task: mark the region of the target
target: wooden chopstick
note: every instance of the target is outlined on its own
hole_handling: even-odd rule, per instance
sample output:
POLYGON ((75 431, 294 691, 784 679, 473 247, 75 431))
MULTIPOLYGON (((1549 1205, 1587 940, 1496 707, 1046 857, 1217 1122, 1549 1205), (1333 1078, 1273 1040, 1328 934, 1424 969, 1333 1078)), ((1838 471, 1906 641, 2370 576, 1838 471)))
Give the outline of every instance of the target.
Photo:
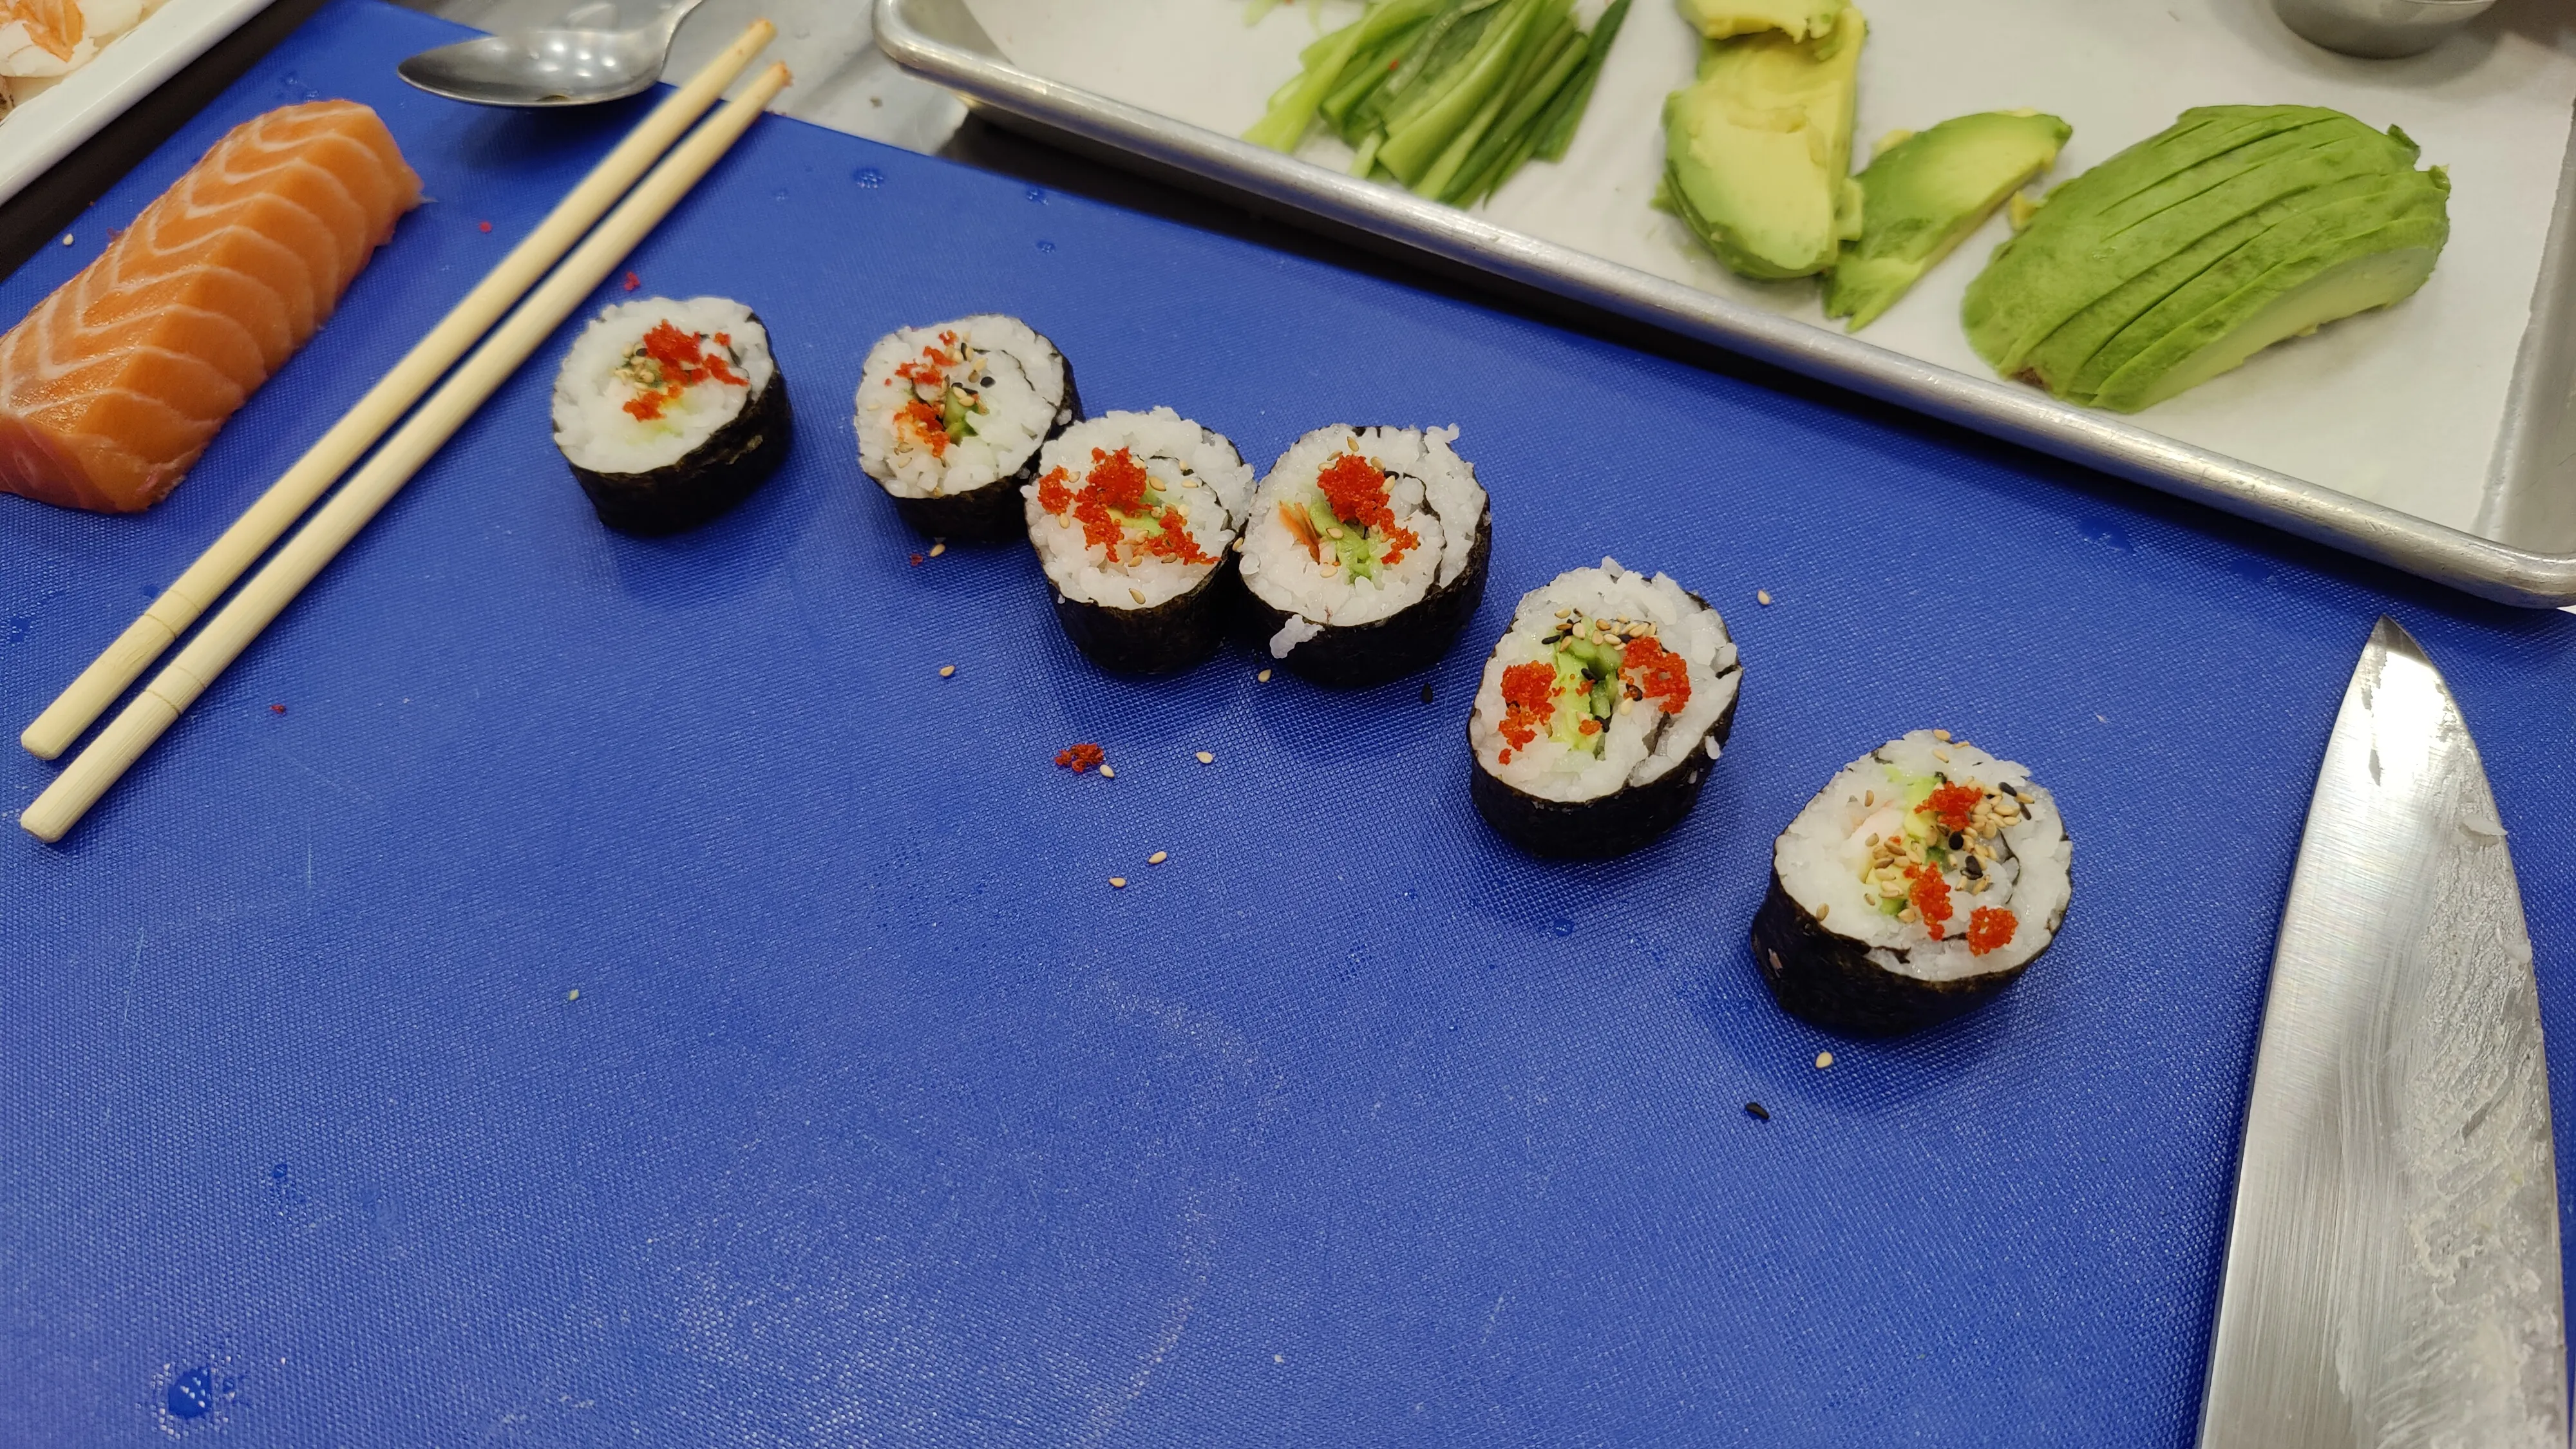
POLYGON ((378 512, 735 143, 761 111, 790 81, 786 66, 774 63, 668 155, 570 256, 306 523, 21 814, 21 826, 46 842, 58 840, 378 512))
POLYGON ((736 40, 648 116, 408 354, 259 498, 24 730, 20 743, 39 758, 54 759, 87 729, 152 663, 209 608, 530 289, 715 101, 775 35, 775 26, 764 18, 749 25, 736 40))

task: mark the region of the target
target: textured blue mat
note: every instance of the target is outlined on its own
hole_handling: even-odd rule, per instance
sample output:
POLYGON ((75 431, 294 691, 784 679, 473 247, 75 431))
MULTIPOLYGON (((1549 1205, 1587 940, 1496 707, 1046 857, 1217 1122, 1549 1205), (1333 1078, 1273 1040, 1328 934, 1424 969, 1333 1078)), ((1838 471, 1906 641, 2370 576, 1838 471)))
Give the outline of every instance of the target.
MULTIPOLYGON (((0 1443, 137 1446, 215 1433, 238 1445, 2183 1444, 2190 1438, 2268 944, 2323 739, 2372 618, 2392 610, 2432 648, 2479 730, 2528 894, 2563 1124, 2576 1121, 2576 828, 2576 619, 2497 610, 1901 417, 1711 375, 1495 312, 771 118, 632 263, 652 292, 729 292, 770 319, 801 420, 791 466, 738 514, 666 543, 607 535, 546 441, 552 347, 502 394, 62 848, 0 832, 0 1443), (1071 654, 1023 550, 923 551, 857 471, 846 416, 864 345, 894 325, 993 307, 1023 314, 1063 343, 1095 408, 1170 404, 1232 435, 1257 466, 1323 422, 1455 423, 1496 498, 1495 586, 1465 645, 1430 677, 1351 697, 1256 678, 1246 652, 1152 687, 1104 679, 1071 654), (1826 1038, 1773 1009, 1742 945, 1776 829, 1839 764, 1898 731, 1934 723, 2014 754, 2057 788, 2077 835, 2078 895, 2060 946, 1992 1010, 1893 1046, 1826 1038), (1748 664, 1736 741, 1684 830, 1614 865, 1543 866, 1499 846, 1466 802, 1462 715, 1484 651, 1520 590, 1605 554, 1673 573, 1727 610, 1748 664), (1105 744, 1116 780, 1051 767, 1074 740, 1105 744)), ((546 208, 635 113, 568 121, 476 112, 406 90, 390 67, 447 26, 348 0, 312 23, 0 292, 13 319, 235 120, 319 92, 378 106, 438 198, 404 223, 327 331, 239 416, 172 501, 140 519, 94 519, 0 497, 0 714, 14 730, 546 208)), ((14 812, 51 769, 7 749, 0 792, 14 812)))

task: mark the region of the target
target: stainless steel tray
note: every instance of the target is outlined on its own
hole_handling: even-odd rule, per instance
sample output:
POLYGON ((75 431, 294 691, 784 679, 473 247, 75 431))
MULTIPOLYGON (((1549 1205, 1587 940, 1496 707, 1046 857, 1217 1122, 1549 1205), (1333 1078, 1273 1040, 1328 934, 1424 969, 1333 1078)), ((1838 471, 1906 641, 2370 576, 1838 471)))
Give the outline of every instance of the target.
POLYGON ((2568 218, 2576 203, 2576 151, 2563 172, 2529 327, 2517 358, 2497 449, 2482 537, 2059 402, 2035 390, 1945 368, 1490 223, 1477 216, 1364 181, 1024 70, 1004 57, 961 0, 874 0, 877 43, 899 65, 958 92, 977 112, 1095 145, 1113 158, 1276 204, 1283 214, 1375 235, 1479 272, 1581 302, 2152 487, 2497 601, 2536 608, 2576 604, 2576 297, 2576 244, 2568 218))

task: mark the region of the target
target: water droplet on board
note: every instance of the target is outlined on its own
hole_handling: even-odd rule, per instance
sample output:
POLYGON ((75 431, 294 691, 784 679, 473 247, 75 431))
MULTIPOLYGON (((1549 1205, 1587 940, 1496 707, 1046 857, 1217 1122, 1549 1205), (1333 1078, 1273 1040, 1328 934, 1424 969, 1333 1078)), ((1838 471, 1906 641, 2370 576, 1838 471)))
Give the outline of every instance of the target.
POLYGON ((2098 518, 2081 520, 2077 524, 2080 535, 2090 541, 2123 552, 2134 552, 2134 547, 2124 529, 2114 521, 2098 518))
POLYGON ((1550 929, 1554 935, 1561 938, 1570 936, 1576 931, 1576 923, 1571 917, 1557 917, 1550 922, 1550 929))
POLYGON ((273 1183, 284 1184, 289 1174, 289 1164, 279 1163, 271 1168, 269 1174, 270 1179, 273 1183))
POLYGON ((885 180, 884 174, 880 169, 870 166, 857 169, 853 174, 853 179, 861 188, 874 189, 882 186, 885 180))
POLYGON ((1056 250, 1056 244, 1050 240, 1041 239, 1036 242, 1037 250, 1050 253, 1056 250))
POLYGON ((1033 203, 1043 203, 1046 197, 1046 193, 1042 188, 1034 187, 1028 187, 1025 193, 1027 200, 1033 203))
POLYGON ((214 1377, 211 1366, 201 1365, 176 1376, 165 1395, 165 1407, 172 1416, 184 1419, 202 1418, 213 1410, 216 1392, 214 1377))
POLYGON ((782 203, 791 199, 788 189, 782 187, 773 190, 773 200, 782 203))

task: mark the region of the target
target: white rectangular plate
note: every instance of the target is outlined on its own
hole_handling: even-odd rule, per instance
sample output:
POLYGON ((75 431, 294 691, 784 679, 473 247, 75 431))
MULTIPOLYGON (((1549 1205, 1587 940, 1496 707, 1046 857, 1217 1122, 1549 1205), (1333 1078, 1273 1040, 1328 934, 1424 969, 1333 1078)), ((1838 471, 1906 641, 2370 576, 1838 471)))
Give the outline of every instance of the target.
POLYGON ((0 118, 0 204, 6 201, 133 104, 266 7, 272 0, 169 0, 163 7, 102 48, 92 62, 0 118))

